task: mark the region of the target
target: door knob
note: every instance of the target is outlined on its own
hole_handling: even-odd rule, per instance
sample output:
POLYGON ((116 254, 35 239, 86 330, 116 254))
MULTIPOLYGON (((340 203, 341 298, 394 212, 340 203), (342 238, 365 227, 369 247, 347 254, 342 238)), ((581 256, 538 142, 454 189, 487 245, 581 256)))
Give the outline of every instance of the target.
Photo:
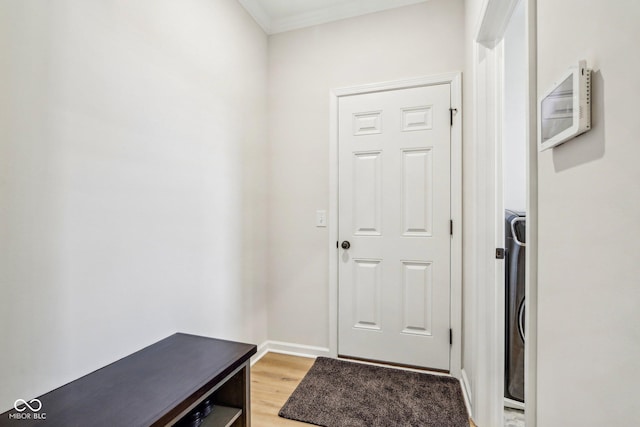
POLYGON ((350 242, 348 241, 343 241, 341 245, 342 248, 346 250, 350 248, 350 242))

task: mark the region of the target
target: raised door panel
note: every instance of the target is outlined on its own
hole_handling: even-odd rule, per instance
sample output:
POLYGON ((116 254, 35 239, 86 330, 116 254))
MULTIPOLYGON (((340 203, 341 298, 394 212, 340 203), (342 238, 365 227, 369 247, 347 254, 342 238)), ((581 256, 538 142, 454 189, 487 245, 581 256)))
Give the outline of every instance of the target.
POLYGON ((403 303, 403 328, 402 332, 406 334, 423 335, 432 335, 432 290, 433 286, 432 273, 432 263, 428 262, 412 262, 406 261, 402 263, 403 303))
POLYGON ((382 112, 380 111, 356 113, 353 116, 353 135, 356 136, 378 134, 382 133, 382 112))
POLYGON ((381 265, 379 260, 362 260, 356 259, 354 262, 354 287, 355 293, 353 303, 353 308, 354 328, 381 330, 381 265))
POLYGON ((430 148, 402 151, 403 160, 402 165, 402 227, 403 235, 427 237, 432 235, 433 209, 433 154, 430 148))
POLYGON ((433 126, 432 106, 422 106, 418 107, 402 108, 402 131, 406 132, 409 131, 430 130, 433 126))
POLYGON ((365 152, 363 153, 355 153, 353 159, 353 185, 352 189, 353 199, 353 218, 354 234, 372 236, 381 235, 382 203, 382 152, 365 152))

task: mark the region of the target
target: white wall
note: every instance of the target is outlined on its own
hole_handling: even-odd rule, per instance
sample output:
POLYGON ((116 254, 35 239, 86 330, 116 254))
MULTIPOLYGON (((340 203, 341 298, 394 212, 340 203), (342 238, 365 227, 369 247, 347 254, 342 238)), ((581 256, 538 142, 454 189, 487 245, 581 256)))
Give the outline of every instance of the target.
POLYGON ((538 393, 538 426, 613 426, 634 425, 640 418, 638 399, 640 340, 640 264, 637 257, 640 252, 640 170, 638 166, 640 125, 637 104, 640 88, 637 71, 640 66, 637 43, 640 38, 640 5, 637 1, 589 2, 574 0, 538 0, 538 89, 541 94, 567 68, 583 58, 593 67, 592 130, 586 134, 539 155, 539 166, 538 393))
POLYGON ((0 412, 9 409, 16 398, 29 398, 50 390, 177 331, 189 332, 260 343, 266 339, 266 137, 267 37, 235 0, 206 1, 128 0, 80 1, 4 0, 0 12, 0 310, 0 412))
POLYGON ((524 1, 520 0, 514 11, 504 36, 504 100, 503 104, 504 120, 502 140, 503 146, 503 155, 504 205, 507 210, 526 211, 526 136, 527 132, 526 123, 527 88, 526 83, 526 58, 524 1))
POLYGON ((269 337, 273 340, 324 347, 329 347, 328 288, 328 228, 315 228, 315 210, 329 209, 329 92, 334 88, 462 70, 464 62, 463 49, 463 4, 461 0, 433 0, 424 3, 271 36, 269 43, 270 182, 269 247, 269 337))

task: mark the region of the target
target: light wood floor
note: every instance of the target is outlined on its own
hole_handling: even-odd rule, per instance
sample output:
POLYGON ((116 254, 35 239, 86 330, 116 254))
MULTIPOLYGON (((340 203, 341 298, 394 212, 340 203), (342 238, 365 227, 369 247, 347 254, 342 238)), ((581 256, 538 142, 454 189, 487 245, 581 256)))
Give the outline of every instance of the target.
MULTIPOLYGON (((253 426, 260 427, 283 426, 311 426, 308 424, 285 419, 277 416, 280 409, 314 363, 314 359, 272 353, 268 353, 251 368, 251 422, 253 426)), ((471 421, 471 427, 476 427, 471 421)))
POLYGON ((309 427, 309 424, 289 420, 278 417, 278 412, 314 363, 315 359, 298 357, 273 353, 268 353, 251 368, 251 421, 253 426, 259 427, 282 426, 304 426, 309 427))

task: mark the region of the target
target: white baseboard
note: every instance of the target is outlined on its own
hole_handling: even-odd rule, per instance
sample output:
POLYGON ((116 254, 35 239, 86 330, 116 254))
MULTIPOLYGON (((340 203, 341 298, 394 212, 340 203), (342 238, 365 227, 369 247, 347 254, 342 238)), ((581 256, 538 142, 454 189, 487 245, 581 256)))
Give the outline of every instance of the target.
POLYGON ((268 341, 266 341, 258 345, 257 349, 257 353, 253 356, 252 355, 250 364, 252 366, 257 362, 265 355, 268 353, 268 341))
POLYGON ((290 355, 309 358, 315 358, 319 356, 326 357, 330 357, 330 350, 324 347, 320 347, 284 342, 267 340, 258 346, 257 352, 251 359, 251 364, 252 366, 265 355, 270 352, 290 355))
POLYGON ((303 357, 314 358, 319 356, 326 357, 330 357, 330 352, 329 348, 312 346, 299 344, 276 341, 268 341, 268 351, 277 353, 286 354, 303 357))
POLYGON ((525 404, 522 402, 511 399, 505 397, 504 400, 504 406, 508 408, 520 410, 524 411, 525 409, 525 404))
POLYGON ((460 380, 462 387, 465 404, 467 408, 470 418, 474 419, 473 418, 472 403, 471 405, 472 399, 471 386, 466 373, 465 369, 461 369, 461 376, 460 380))

